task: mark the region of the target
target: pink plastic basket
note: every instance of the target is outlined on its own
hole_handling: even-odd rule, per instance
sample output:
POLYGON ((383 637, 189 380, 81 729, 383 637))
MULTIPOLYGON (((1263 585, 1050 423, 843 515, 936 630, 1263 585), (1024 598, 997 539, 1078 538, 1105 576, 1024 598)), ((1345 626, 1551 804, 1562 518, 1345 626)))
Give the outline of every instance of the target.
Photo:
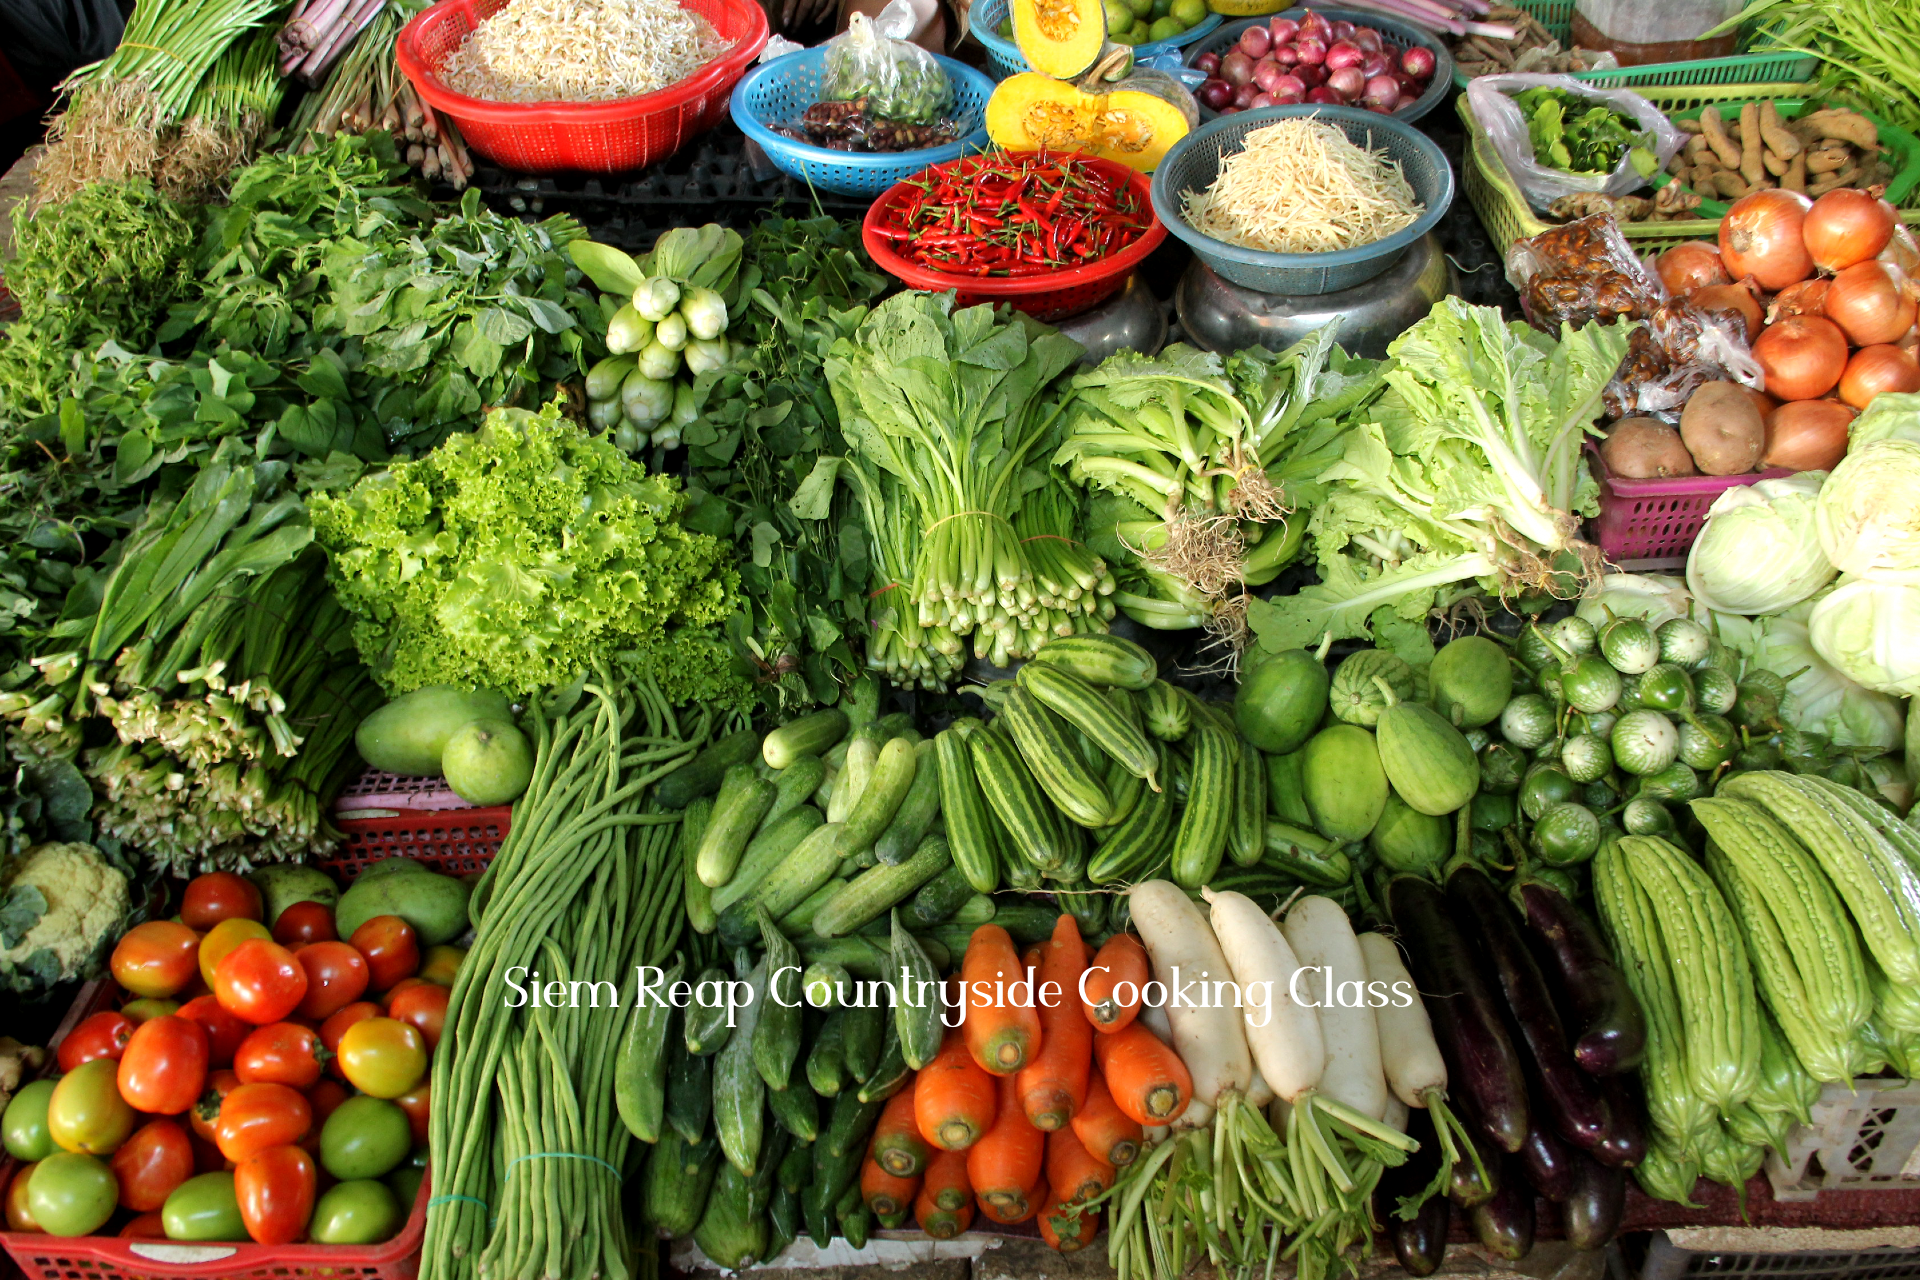
POLYGON ((649 94, 603 102, 500 103, 481 100, 454 92, 438 79, 437 69, 479 23, 505 6, 508 0, 443 0, 411 19, 397 38, 396 62, 419 94, 432 108, 454 120, 471 150, 506 168, 528 173, 575 171, 618 173, 642 168, 665 159, 726 115, 731 91, 766 43, 769 32, 766 14, 754 0, 681 0, 681 6, 705 17, 731 48, 685 80, 649 94))
POLYGON ((1670 569, 1682 567, 1715 499, 1727 489, 1794 473, 1780 468, 1731 476, 1704 476, 1668 479, 1638 480, 1613 476, 1590 441, 1585 448, 1600 488, 1599 514, 1593 522, 1595 539, 1609 562, 1628 570, 1670 569))
POLYGON ((364 816, 364 811, 449 811, 468 810, 476 807, 452 792, 443 778, 405 776, 372 769, 368 769, 350 782, 341 792, 334 805, 335 813, 342 818, 364 816))

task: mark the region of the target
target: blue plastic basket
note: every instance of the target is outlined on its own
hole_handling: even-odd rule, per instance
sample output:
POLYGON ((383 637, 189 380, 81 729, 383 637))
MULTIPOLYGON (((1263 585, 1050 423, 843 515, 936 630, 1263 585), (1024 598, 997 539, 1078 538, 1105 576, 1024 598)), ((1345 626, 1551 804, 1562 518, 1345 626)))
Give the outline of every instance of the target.
MULTIPOLYGON (((985 49, 988 63, 999 79, 1031 69, 1015 42, 999 35, 997 29, 1009 12, 1010 0, 983 0, 972 9, 969 29, 985 49)), ((1170 40, 1145 43, 1134 47, 1134 55, 1137 61, 1161 53, 1184 48, 1204 38, 1220 27, 1223 20, 1221 15, 1210 12, 1204 20, 1170 40)))
POLYGON ((754 68, 736 85, 731 98, 731 117, 748 137, 759 144, 777 169, 822 190, 849 196, 872 197, 931 166, 986 149, 985 106, 995 84, 986 75, 951 58, 935 55, 955 90, 951 115, 960 122, 961 138, 944 146, 904 152, 864 153, 838 151, 789 138, 771 129, 768 123, 798 121, 806 109, 818 100, 827 53, 821 46, 786 55, 754 68))
MULTIPOLYGON (((1199 56, 1210 51, 1224 55, 1250 26, 1267 23, 1274 17, 1300 19, 1311 10, 1332 21, 1344 20, 1379 31, 1385 45, 1399 53, 1415 45, 1427 48, 1435 60, 1435 72, 1427 88, 1415 102, 1394 114, 1394 118, 1408 122, 1421 119, 1451 93, 1454 62, 1451 53, 1443 41, 1416 27, 1378 13, 1316 5, 1289 8, 1283 12, 1235 21, 1216 31, 1202 43, 1197 43, 1186 52, 1185 64, 1191 68, 1199 56)), ((1217 119, 1220 114, 1199 103, 1202 121, 1217 119)))
POLYGON ((1156 214, 1172 233, 1187 243, 1201 260, 1229 282, 1264 293, 1296 296, 1325 294, 1358 285, 1386 271, 1413 244, 1436 225, 1449 208, 1456 188, 1452 169, 1438 145, 1399 118, 1350 107, 1302 104, 1250 110, 1226 116, 1200 127, 1172 146, 1153 175, 1151 193, 1156 214), (1211 186, 1225 155, 1240 150, 1249 131, 1278 120, 1315 116, 1341 128, 1354 143, 1381 151, 1398 164, 1424 211, 1410 227, 1374 244, 1325 253, 1287 254, 1260 251, 1229 244, 1201 233, 1187 221, 1182 210, 1182 193, 1211 186))

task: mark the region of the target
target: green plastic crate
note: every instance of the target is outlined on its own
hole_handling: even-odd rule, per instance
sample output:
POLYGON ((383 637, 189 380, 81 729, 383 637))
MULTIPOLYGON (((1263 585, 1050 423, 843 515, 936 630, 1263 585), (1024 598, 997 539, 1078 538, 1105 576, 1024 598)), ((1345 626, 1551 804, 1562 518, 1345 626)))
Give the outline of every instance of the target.
MULTIPOLYGON (((1902 209, 1920 205, 1920 138, 1869 113, 1861 112, 1877 128, 1878 138, 1892 164, 1894 173, 1885 190, 1885 200, 1902 209)), ((1813 104, 1803 99, 1775 99, 1775 105, 1783 119, 1795 119, 1813 104)), ((1717 219, 1727 212, 1728 201, 1703 197, 1699 210, 1702 215, 1717 219)), ((1697 119, 1704 106, 1685 109, 1667 109, 1673 120, 1697 119)), ((1652 183, 1656 190, 1673 181, 1665 171, 1653 175, 1652 183)))
MULTIPOLYGON (((1572 78, 1601 87, 1639 89, 1649 87, 1747 85, 1806 81, 1815 72, 1814 58, 1781 50, 1706 59, 1571 73, 1572 78)), ((1505 0, 1530 14, 1566 47, 1569 43, 1571 23, 1575 8, 1575 0, 1505 0)), ((1455 84, 1463 89, 1470 80, 1455 67, 1455 84)))

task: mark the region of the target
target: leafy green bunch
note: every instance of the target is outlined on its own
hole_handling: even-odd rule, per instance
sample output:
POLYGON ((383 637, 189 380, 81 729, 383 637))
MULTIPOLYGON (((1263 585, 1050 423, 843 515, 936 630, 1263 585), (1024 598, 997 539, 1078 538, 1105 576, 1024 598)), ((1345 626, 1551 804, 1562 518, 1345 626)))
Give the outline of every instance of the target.
POLYGON ((339 599, 357 618, 354 630, 360 653, 390 694, 434 684, 489 687, 520 695, 566 684, 602 659, 654 678, 669 699, 738 701, 747 695, 723 643, 709 630, 738 608, 738 578, 725 545, 680 523, 685 497, 669 478, 649 474, 604 437, 589 436, 550 405, 539 413, 496 408, 475 435, 457 435, 429 454, 364 478, 342 497, 312 496, 311 515, 318 540, 331 556, 331 576, 339 599))

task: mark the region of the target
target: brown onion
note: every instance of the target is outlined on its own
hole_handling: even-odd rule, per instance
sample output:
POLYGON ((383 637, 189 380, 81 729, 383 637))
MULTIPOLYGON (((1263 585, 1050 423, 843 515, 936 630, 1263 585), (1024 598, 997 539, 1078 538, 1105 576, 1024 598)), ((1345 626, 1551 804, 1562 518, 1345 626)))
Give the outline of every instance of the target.
POLYGON ((1812 274, 1813 264, 1803 239, 1804 217, 1812 202, 1805 194, 1781 189, 1767 189, 1736 199, 1721 221, 1718 236, 1719 251, 1730 276, 1737 279, 1751 274, 1766 291, 1775 292, 1812 274))
POLYGON ((1837 323, 1853 345, 1864 346, 1894 342, 1916 322, 1916 303, 1910 283, 1897 268, 1881 261, 1865 261, 1848 268, 1833 278, 1823 310, 1826 317, 1837 323))
POLYGON ((1753 343, 1752 354, 1764 372, 1766 392, 1784 401, 1817 398, 1834 388, 1845 370, 1849 351, 1843 333, 1832 321, 1820 317, 1793 316, 1765 329, 1753 343))
POLYGON ((1750 278, 1737 284, 1705 285, 1689 292, 1686 297, 1704 311, 1736 312, 1745 322, 1745 337, 1751 343, 1761 326, 1764 317, 1752 283, 1750 278))
POLYGON ((1730 280, 1719 253, 1712 244, 1704 241, 1690 241, 1675 246, 1659 255, 1654 267, 1670 294, 1680 296, 1700 287, 1729 284, 1730 280))
POLYGON ((1920 360, 1896 345, 1879 344, 1862 347, 1849 361, 1838 386, 1841 400, 1857 409, 1865 409, 1879 393, 1920 391, 1920 360))
POLYGON ((1894 232, 1887 245, 1878 256, 1878 260, 1897 267, 1909 278, 1920 277, 1920 245, 1909 228, 1903 225, 1896 225, 1894 232))
POLYGON ((1831 283, 1826 277, 1817 277, 1788 286, 1776 296, 1767 313, 1767 323, 1774 323, 1791 315, 1824 315, 1825 300, 1831 283))
POLYGON ((1764 392, 1736 383, 1745 394, 1750 398, 1763 421, 1779 407, 1780 402, 1764 392))
POLYGON ((1801 471, 1834 469, 1846 454, 1849 441, 1849 425, 1856 415, 1852 408, 1829 400, 1794 400, 1781 405, 1765 421, 1764 465, 1801 471))
POLYGON ((1806 247, 1816 269, 1835 273, 1873 258, 1886 247, 1898 218, 1891 204, 1866 191, 1841 187, 1818 197, 1805 215, 1802 233, 1806 247))

